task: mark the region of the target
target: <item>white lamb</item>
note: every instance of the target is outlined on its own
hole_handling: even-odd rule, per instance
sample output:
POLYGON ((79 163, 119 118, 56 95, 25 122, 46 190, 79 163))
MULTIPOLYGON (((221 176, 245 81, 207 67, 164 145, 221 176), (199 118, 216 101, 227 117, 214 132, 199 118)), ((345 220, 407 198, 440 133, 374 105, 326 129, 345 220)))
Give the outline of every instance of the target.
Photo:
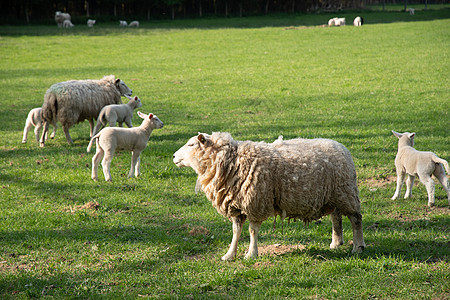
POLYGON ((415 9, 413 8, 409 8, 408 10, 410 14, 410 15, 414 15, 415 13, 415 9))
MULTIPOLYGON (((41 107, 37 108, 31 109, 26 120, 23 136, 22 143, 26 143, 27 141, 27 137, 28 133, 34 125, 35 128, 34 131, 37 142, 39 143, 40 132, 42 128, 43 124, 43 122, 41 116, 42 108, 41 107)), ((53 130, 50 137, 53 139, 56 133, 57 125, 55 121, 53 124, 52 122, 53 130)), ((45 136, 45 139, 47 139, 47 136, 45 136)))
POLYGON ((127 26, 130 27, 139 27, 139 21, 133 21, 127 26))
POLYGON ((363 18, 358 16, 358 17, 355 18, 353 24, 354 26, 358 27, 362 26, 364 22, 363 18))
POLYGON ((105 128, 92 138, 87 148, 87 152, 90 152, 94 139, 96 142, 96 153, 92 159, 92 174, 91 178, 96 182, 98 178, 98 166, 101 159, 105 181, 112 181, 110 170, 111 163, 115 150, 125 150, 132 151, 131 167, 128 176, 128 178, 140 175, 140 153, 146 148, 150 135, 154 129, 158 129, 163 127, 163 124, 158 117, 150 113, 149 116, 138 111, 137 114, 144 120, 139 127, 128 128, 114 127, 109 127, 105 128))
POLYGON ((346 18, 335 18, 335 25, 338 26, 345 26, 346 24, 346 18))
POLYGON ((91 28, 92 27, 93 27, 96 22, 96 20, 88 19, 87 22, 87 26, 91 28))
POLYGON ((55 16, 55 20, 57 24, 58 27, 63 27, 63 22, 66 20, 71 20, 71 18, 70 14, 66 13, 62 13, 61 11, 56 11, 55 16))
POLYGON ((406 175, 406 192, 404 198, 412 198, 412 190, 415 177, 418 176, 420 180, 426 187, 428 195, 428 206, 434 206, 435 200, 435 183, 431 176, 434 175, 442 185, 447 194, 448 200, 450 206, 450 183, 444 171, 444 165, 447 173, 450 173, 449 165, 447 161, 438 157, 437 155, 431 152, 426 152, 418 151, 413 148, 414 144, 414 139, 415 133, 411 133, 407 132, 403 133, 392 131, 394 135, 399 139, 398 144, 398 151, 395 160, 395 164, 397 176, 397 185, 395 193, 392 198, 394 200, 400 196, 402 186, 406 175))
POLYGON ((75 26, 71 23, 71 21, 69 20, 64 20, 63 24, 63 28, 70 28, 75 26))
POLYGON ((335 23, 335 22, 337 18, 331 18, 333 19, 329 19, 328 24, 329 27, 337 25, 335 23))
POLYGON ((128 23, 126 21, 122 20, 119 21, 119 26, 122 27, 127 27, 128 25, 128 23))
POLYGON ((142 107, 142 103, 140 99, 136 96, 133 98, 126 96, 129 100, 129 102, 125 104, 111 104, 106 106, 102 108, 97 119, 97 123, 95 129, 94 127, 93 135, 95 135, 103 128, 108 124, 113 128, 118 121, 120 127, 122 127, 124 122, 129 128, 133 127, 132 122, 133 111, 137 108, 142 107))

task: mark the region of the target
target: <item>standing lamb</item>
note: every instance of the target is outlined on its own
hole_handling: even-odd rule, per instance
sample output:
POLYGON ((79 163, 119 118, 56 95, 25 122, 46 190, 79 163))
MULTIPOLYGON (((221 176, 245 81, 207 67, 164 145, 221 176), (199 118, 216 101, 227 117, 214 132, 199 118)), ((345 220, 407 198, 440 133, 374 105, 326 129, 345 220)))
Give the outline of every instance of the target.
POLYGON ((428 197, 428 206, 434 206, 435 200, 435 183, 431 176, 434 175, 442 185, 447 194, 449 204, 450 206, 450 183, 444 171, 444 165, 447 172, 450 174, 450 169, 447 161, 438 157, 435 153, 429 152, 418 151, 413 148, 414 144, 414 139, 415 133, 411 133, 407 132, 403 133, 392 131, 394 135, 399 139, 398 144, 398 151, 395 160, 395 164, 397 176, 397 187, 392 199, 393 200, 397 199, 400 195, 402 186, 406 175, 406 192, 404 196, 405 199, 412 197, 412 190, 415 177, 418 176, 421 182, 426 186, 428 197))
POLYGON ((114 104, 108 105, 102 108, 97 119, 97 123, 95 129, 94 127, 93 135, 95 135, 103 128, 104 128, 108 123, 110 127, 114 127, 117 121, 122 128, 124 122, 129 128, 133 127, 131 122, 134 110, 142 106, 141 100, 136 96, 133 98, 129 97, 129 102, 126 104, 114 104))
POLYGON ((139 27, 139 21, 133 21, 127 26, 130 27, 139 27))
MULTIPOLYGON (((35 128, 34 131, 36 140, 39 144, 40 129, 41 130, 43 124, 42 120, 41 115, 42 108, 40 106, 39 108, 35 108, 31 110, 28 114, 25 125, 24 130, 23 136, 22 143, 26 143, 27 141, 27 137, 28 133, 34 125, 35 128)), ((53 123, 53 130, 50 137, 53 139, 56 133, 57 125, 56 123, 53 123)), ((47 136, 44 138, 47 139, 47 136)))
POLYGON ((69 20, 64 20, 63 24, 63 28, 71 28, 75 26, 71 23, 71 21, 69 20))
POLYGON ((73 141, 69 133, 69 128, 78 123, 88 119, 90 126, 90 131, 91 137, 94 128, 93 119, 97 118, 102 108, 107 105, 121 103, 121 96, 126 95, 131 96, 132 91, 121 79, 115 79, 115 75, 108 75, 99 80, 74 80, 53 84, 47 91, 44 97, 44 102, 42 108, 42 112, 44 127, 39 146, 44 147, 45 143, 44 135, 48 132, 48 124, 60 121, 68 143, 72 145, 73 141))
POLYGON ((163 124, 158 117, 152 114, 147 115, 137 111, 138 115, 144 120, 139 127, 130 128, 110 127, 105 128, 92 138, 87 148, 87 152, 90 152, 94 139, 96 142, 96 153, 92 159, 92 174, 91 178, 96 182, 98 178, 98 166, 101 159, 102 161, 103 172, 106 181, 112 181, 110 170, 111 163, 115 150, 125 150, 132 151, 131 167, 128 176, 128 178, 140 175, 140 153, 146 148, 150 135, 154 129, 158 129, 163 127, 163 124))
POLYGON ((358 17, 355 18, 353 24, 354 26, 358 27, 362 26, 364 22, 363 18, 358 16, 358 17))
POLYGON ((119 26, 122 27, 127 27, 128 25, 126 21, 122 20, 119 21, 119 26))
POLYGON ((88 19, 87 21, 87 25, 90 29, 91 28, 95 25, 96 21, 97 20, 88 19))
POLYGON ((335 141, 326 139, 297 139, 285 141, 279 140, 273 144, 234 140, 229 133, 216 132, 210 135, 200 133, 192 138, 174 154, 173 162, 179 167, 191 167, 196 171, 201 188, 218 212, 233 222, 233 238, 228 251, 221 260, 233 260, 237 252, 237 245, 245 220, 249 218, 250 246, 245 258, 253 258, 258 256, 257 240, 258 232, 263 221, 272 216, 279 216, 300 219, 307 223, 331 213, 332 227, 332 241, 329 247, 333 249, 343 244, 342 214, 350 219, 353 230, 353 252, 361 252, 365 247, 362 229, 362 218, 355 169, 350 152, 341 144, 335 141))
POLYGON ((65 20, 67 20, 71 21, 71 17, 70 14, 66 13, 62 13, 61 11, 57 11, 55 14, 55 20, 57 24, 58 27, 63 27, 63 24, 65 20))

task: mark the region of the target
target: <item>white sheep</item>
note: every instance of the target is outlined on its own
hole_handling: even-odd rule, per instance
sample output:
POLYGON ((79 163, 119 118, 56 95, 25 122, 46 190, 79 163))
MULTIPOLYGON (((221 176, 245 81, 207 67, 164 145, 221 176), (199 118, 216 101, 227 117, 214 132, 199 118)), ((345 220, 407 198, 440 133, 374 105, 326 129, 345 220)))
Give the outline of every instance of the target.
POLYGON ((398 144, 398 151, 395 160, 395 164, 397 176, 397 187, 392 199, 393 200, 397 199, 400 195, 402 186, 406 175, 406 192, 404 196, 405 199, 412 197, 412 190, 415 177, 418 176, 421 182, 426 186, 428 197, 428 206, 434 206, 435 200, 435 183, 431 176, 434 175, 442 185, 447 194, 449 204, 450 206, 450 183, 444 171, 444 165, 447 172, 450 174, 450 169, 447 161, 438 157, 435 153, 419 151, 413 148, 415 133, 411 133, 407 132, 403 133, 392 131, 394 135, 399 139, 398 144))
POLYGON ((173 155, 173 162, 179 167, 192 167, 198 175, 198 182, 201 188, 218 212, 233 222, 233 238, 228 251, 221 260, 230 260, 235 258, 237 251, 237 245, 245 220, 249 219, 250 244, 246 259, 258 256, 257 238, 261 223, 269 217, 279 215, 283 217, 294 218, 309 222, 331 213, 332 229, 332 241, 329 247, 333 249, 343 244, 342 214, 350 219, 353 230, 353 252, 361 252, 365 247, 362 229, 362 220, 355 168, 350 152, 341 144, 335 141, 326 139, 316 139, 312 140, 298 139, 284 141, 280 139, 272 144, 262 142, 240 141, 234 140, 229 133, 216 132, 211 135, 201 133, 193 137, 173 155))
POLYGON ((362 26, 364 22, 363 18, 358 16, 358 17, 355 18, 353 22, 353 25, 357 27, 358 27, 362 26))
POLYGON ((55 20, 57 24, 58 27, 63 27, 63 24, 65 20, 71 20, 71 18, 70 14, 66 13, 62 13, 61 11, 56 11, 55 16, 55 20))
POLYGON ((94 127, 93 135, 95 135, 104 127, 108 124, 113 128, 118 121, 120 127, 122 127, 124 122, 130 129, 132 126, 132 122, 133 111, 137 108, 142 107, 142 103, 140 99, 136 96, 133 98, 129 97, 129 102, 125 104, 114 104, 108 105, 102 108, 97 119, 97 123, 95 129, 94 127))
POLYGON ((410 15, 414 15, 415 13, 415 9, 414 8, 410 8, 406 11, 409 11, 410 15))
POLYGON ((126 21, 122 20, 119 21, 119 26, 122 27, 127 27, 128 25, 128 23, 126 21))
POLYGON ((75 26, 71 23, 71 21, 69 20, 64 20, 63 24, 63 28, 70 28, 75 26))
POLYGON ((115 75, 108 75, 99 80, 74 80, 53 84, 46 92, 42 109, 42 114, 44 125, 43 132, 40 141, 40 146, 44 148, 45 142, 44 136, 48 131, 48 124, 60 121, 68 143, 72 145, 73 141, 69 133, 69 128, 75 124, 83 121, 87 119, 90 125, 90 137, 94 128, 94 119, 97 118, 102 108, 107 105, 112 104, 121 104, 121 95, 126 95, 131 96, 132 91, 121 79, 115 79, 115 75))
MULTIPOLYGON (((42 120, 41 115, 42 108, 40 106, 39 108, 35 108, 31 110, 28 114, 25 125, 24 130, 23 136, 22 143, 26 143, 27 141, 27 137, 28 133, 34 125, 35 129, 34 130, 36 140, 39 144, 40 129, 41 130, 43 124, 42 120)), ((54 139, 55 133, 56 135, 57 124, 53 122, 53 130, 50 137, 54 139)), ((47 136, 44 138, 47 139, 47 136)))
POLYGON ((111 163, 115 150, 123 150, 132 151, 131 167, 128 176, 128 178, 140 176, 140 153, 146 148, 150 135, 154 129, 158 129, 163 127, 163 124, 158 117, 152 114, 147 115, 138 111, 137 114, 144 120, 139 127, 128 128, 114 127, 109 127, 105 128, 92 138, 87 148, 87 152, 90 152, 94 139, 96 142, 96 153, 92 159, 92 174, 91 178, 96 182, 98 178, 98 165, 102 159, 102 165, 105 181, 112 181, 110 170, 111 163))
POLYGON ((95 25, 96 21, 97 20, 88 19, 87 22, 87 26, 91 28, 95 25))
POLYGON ((139 21, 133 21, 127 26, 130 27, 139 27, 139 21))
POLYGON ((345 26, 346 24, 346 18, 335 18, 335 26, 345 26))
POLYGON ((335 26, 335 19, 338 19, 336 18, 331 18, 333 19, 329 19, 328 24, 329 27, 334 26, 335 26))

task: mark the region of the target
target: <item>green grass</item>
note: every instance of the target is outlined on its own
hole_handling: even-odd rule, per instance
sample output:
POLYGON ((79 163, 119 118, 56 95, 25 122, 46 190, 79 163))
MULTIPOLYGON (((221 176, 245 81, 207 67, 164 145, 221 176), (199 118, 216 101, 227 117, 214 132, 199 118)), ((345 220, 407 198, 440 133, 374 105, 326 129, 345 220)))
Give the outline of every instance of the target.
MULTIPOLYGON (((420 183, 413 189, 413 199, 390 201, 395 189, 392 180, 397 141, 390 130, 416 132, 416 149, 433 151, 449 161, 450 104, 449 13, 446 9, 416 13, 417 18, 395 22, 396 13, 371 12, 374 21, 363 27, 323 28, 309 25, 324 24, 330 15, 259 17, 243 19, 194 20, 144 23, 139 30, 121 30, 114 24, 104 24, 91 30, 77 25, 72 31, 45 26, 0 26, 0 81, 4 90, 0 99, 0 299, 51 298, 161 298, 220 299, 243 298, 441 299, 450 297, 450 222, 448 201, 442 187, 436 186, 436 208, 428 209, 425 188, 420 183), (195 173, 190 169, 178 169, 172 162, 172 154, 198 132, 229 131, 237 139, 272 141, 278 137, 332 138, 346 145, 352 153, 357 169, 367 247, 362 255, 351 255, 351 225, 344 219, 345 245, 337 250, 330 251, 331 225, 329 218, 307 225, 279 221, 272 232, 272 220, 264 221, 260 234, 259 247, 277 244, 303 247, 274 255, 267 254, 249 261, 242 259, 250 240, 245 228, 239 244, 238 257, 233 263, 219 261, 231 240, 231 223, 218 215, 204 195, 194 193, 195 173), (30 134, 28 144, 21 144, 23 126, 29 109, 42 105, 44 93, 51 84, 71 79, 99 78, 112 73, 124 80, 142 100, 144 113, 154 112, 165 124, 164 129, 153 131, 148 148, 142 153, 141 178, 127 179, 131 155, 125 152, 116 154, 112 166, 113 184, 90 180, 91 154, 86 153, 89 128, 87 121, 70 129, 75 145, 67 145, 62 130, 41 149, 30 134)), ((139 124, 140 120, 136 115, 132 123, 139 124)))

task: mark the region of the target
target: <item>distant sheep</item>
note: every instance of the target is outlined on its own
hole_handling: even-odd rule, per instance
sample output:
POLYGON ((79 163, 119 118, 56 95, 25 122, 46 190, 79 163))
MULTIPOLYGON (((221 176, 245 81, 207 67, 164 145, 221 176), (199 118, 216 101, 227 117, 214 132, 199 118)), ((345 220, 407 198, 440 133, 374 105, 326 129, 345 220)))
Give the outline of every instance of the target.
POLYGON ((88 19, 87 22, 87 26, 91 28, 95 25, 96 21, 97 20, 88 19))
POLYGON ((335 19, 338 19, 336 18, 331 18, 333 19, 329 19, 328 24, 329 27, 335 26, 335 19))
POLYGON ((44 97, 44 102, 42 108, 42 113, 44 125, 44 129, 40 141, 40 146, 44 147, 45 142, 44 135, 48 130, 48 124, 60 121, 68 143, 73 143, 69 133, 69 128, 78 123, 88 119, 90 126, 90 131, 91 137, 94 128, 93 119, 97 118, 102 108, 107 105, 112 104, 121 104, 121 96, 126 95, 131 96, 132 91, 121 79, 115 79, 114 75, 108 75, 99 80, 74 80, 53 84, 47 91, 44 97))
POLYGON ((97 119, 97 123, 92 135, 96 135, 103 127, 105 127, 108 123, 110 127, 114 127, 118 121, 120 127, 122 127, 124 122, 130 129, 132 126, 132 122, 131 122, 134 110, 142 106, 141 100, 136 96, 133 98, 129 97, 129 102, 126 104, 114 104, 108 105, 102 108, 97 119))
POLYGON ((63 24, 63 28, 70 28, 75 26, 71 23, 71 21, 69 20, 64 20, 63 24))
POLYGON ((71 21, 71 17, 70 14, 66 13, 62 13, 61 11, 57 11, 55 14, 55 20, 57 24, 58 27, 63 27, 63 24, 65 20, 67 20, 71 21))
POLYGON ((414 15, 415 13, 415 9, 414 8, 410 8, 406 11, 409 11, 410 15, 414 15))
POLYGON ((150 135, 154 129, 162 128, 163 124, 158 117, 152 114, 147 115, 140 112, 137 114, 144 120, 139 127, 130 128, 110 127, 105 128, 92 138, 87 148, 87 152, 90 152, 93 142, 96 141, 96 153, 92 159, 92 173, 91 177, 95 182, 98 178, 98 166, 101 159, 102 161, 103 172, 106 181, 112 181, 110 170, 110 166, 115 150, 123 150, 132 151, 132 156, 131 167, 128 176, 128 178, 140 175, 140 153, 146 148, 150 135))
POLYGON ((406 192, 404 198, 412 198, 412 190, 415 177, 418 176, 420 180, 426 187, 428 195, 428 206, 434 206, 435 200, 435 183, 431 176, 434 175, 442 185, 447 194, 449 204, 450 206, 450 183, 445 173, 444 166, 448 174, 450 174, 450 168, 447 161, 438 157, 437 155, 431 152, 426 152, 418 151, 413 148, 415 133, 411 133, 407 132, 403 133, 392 131, 393 134, 399 139, 398 144, 398 151, 395 160, 395 164, 397 176, 397 185, 395 193, 392 198, 392 201, 400 197, 401 189, 406 175, 406 192))
POLYGON ((345 26, 346 24, 346 18, 335 18, 335 26, 345 26))
POLYGON ((125 21, 121 20, 119 22, 119 26, 122 27, 127 27, 128 25, 129 24, 125 21))
POLYGON ((358 27, 362 26, 364 22, 363 18, 358 16, 358 17, 355 18, 353 22, 353 25, 357 27, 358 27))
MULTIPOLYGON (((28 133, 34 125, 35 128, 34 131, 36 140, 39 144, 39 138, 43 123, 42 121, 41 114, 42 108, 41 107, 37 108, 31 109, 26 120, 23 136, 22 143, 26 143, 27 141, 27 137, 28 133)), ((55 133, 56 135, 57 124, 53 122, 53 130, 50 137, 54 139, 55 133)), ((47 139, 47 136, 44 138, 47 139)))
POLYGON ((127 26, 130 27, 139 27, 139 21, 133 21, 127 26))
POLYGON ((353 230, 353 252, 361 252, 365 247, 362 229, 362 219, 355 167, 350 152, 341 144, 333 140, 321 139, 306 140, 298 139, 284 141, 280 139, 272 144, 262 142, 240 141, 234 140, 229 133, 216 132, 211 135, 201 133, 193 137, 182 147, 174 153, 173 162, 179 167, 192 167, 198 175, 198 182, 201 188, 218 212, 233 222, 233 238, 228 251, 221 260, 232 260, 236 256, 238 242, 245 220, 249 218, 250 246, 245 258, 253 258, 258 256, 257 240, 258 232, 263 221, 272 216, 278 216, 300 219, 307 223, 331 213, 332 229, 332 241, 329 247, 333 249, 343 244, 342 214, 350 219, 353 230))

